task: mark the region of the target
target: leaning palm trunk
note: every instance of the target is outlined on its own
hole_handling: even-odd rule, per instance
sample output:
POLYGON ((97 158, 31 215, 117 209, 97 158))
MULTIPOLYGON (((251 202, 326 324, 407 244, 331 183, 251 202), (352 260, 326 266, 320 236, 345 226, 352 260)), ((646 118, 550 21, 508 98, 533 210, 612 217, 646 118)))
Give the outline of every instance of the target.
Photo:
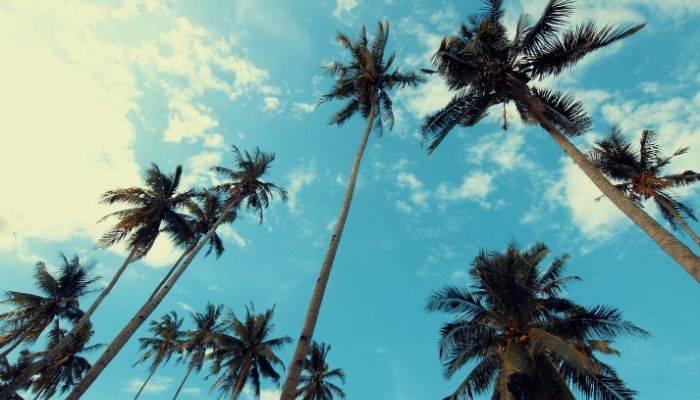
POLYGON ((526 106, 529 113, 573 161, 588 177, 605 196, 621 211, 636 224, 668 254, 686 270, 696 281, 700 282, 700 258, 693 253, 688 247, 671 234, 607 180, 603 174, 591 163, 589 159, 572 144, 556 127, 551 121, 544 116, 541 103, 532 96, 526 86, 513 89, 513 96, 519 101, 526 106))
POLYGON ((321 305, 334 261, 339 245, 351 204, 356 183, 359 167, 371 132, 376 110, 376 105, 373 101, 367 120, 367 124, 350 173, 339 216, 337 221, 310 301, 302 329, 281 395, 280 400, 292 400, 296 397, 296 393, 304 358, 306 357, 319 314, 321 305))
POLYGON ((700 239, 694 231, 690 228, 685 220, 675 208, 665 200, 661 198, 657 198, 659 204, 672 214, 674 218, 678 223, 684 231, 696 244, 696 245, 700 247, 700 239))
POLYGON ((194 365, 190 365, 188 368, 187 372, 184 377, 174 395, 173 400, 176 400, 184 385, 192 371, 194 367, 194 365))
POLYGON ((0 399, 6 399, 19 388, 23 387, 36 374, 43 368, 47 366, 60 355, 65 352, 66 348, 71 344, 78 334, 88 323, 91 317, 101 303, 109 294, 127 267, 132 261, 136 254, 137 246, 133 246, 130 252, 119 269, 115 274, 109 284, 103 289, 98 297, 93 302, 89 308, 74 325, 70 332, 55 346, 48 351, 43 357, 26 368, 18 377, 8 384, 5 387, 0 393, 0 399))
POLYGON ((250 372, 250 359, 245 364, 243 369, 243 373, 239 377, 231 397, 231 400, 237 400, 242 392, 245 386, 245 382, 250 372))
POLYGON ((137 400, 144 389, 154 374, 156 370, 156 368, 151 368, 151 370, 146 379, 139 389, 134 398, 134 400, 137 400))
POLYGON ((164 278, 161 279, 161 280, 147 300, 147 302, 152 300, 156 296, 158 292, 168 280, 173 273, 184 258, 196 245, 198 241, 196 241, 187 247, 173 265, 164 278))
POLYGON ((239 200, 236 197, 229 202, 219 218, 211 228, 196 244, 189 252, 189 248, 185 251, 187 255, 184 260, 177 268, 159 292, 151 300, 146 302, 138 312, 120 332, 82 379, 74 388, 66 400, 75 400, 79 399, 137 330, 162 301, 182 275, 199 252, 214 234, 219 225, 225 220, 227 214, 238 205, 239 200))

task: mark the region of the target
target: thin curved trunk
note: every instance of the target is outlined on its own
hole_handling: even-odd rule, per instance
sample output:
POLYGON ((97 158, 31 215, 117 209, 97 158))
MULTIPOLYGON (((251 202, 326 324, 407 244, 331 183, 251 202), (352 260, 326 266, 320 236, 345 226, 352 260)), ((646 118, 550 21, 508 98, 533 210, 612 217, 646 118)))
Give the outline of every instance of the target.
POLYGON ((528 111, 571 159, 588 177, 605 196, 621 211, 637 225, 668 254, 690 274, 696 281, 700 282, 700 258, 693 253, 689 248, 670 233, 627 197, 601 174, 585 155, 579 150, 544 116, 541 105, 537 99, 533 98, 526 87, 514 88, 513 95, 527 107, 528 111))
POLYGON ((155 366, 154 368, 151 368, 151 372, 148 375, 146 379, 139 389, 134 398, 134 400, 137 400, 144 389, 154 374, 156 370, 155 366))
POLYGON ((195 247, 197 242, 194 243, 187 247, 174 264, 168 272, 165 277, 161 279, 161 280, 147 300, 147 302, 152 300, 158 292, 167 281, 187 254, 195 247))
POLYGON ((247 360, 244 366, 243 371, 244 372, 238 380, 237 380, 235 388, 232 395, 231 400, 237 400, 243 390, 245 386, 245 381, 247 380, 250 370, 250 360, 247 360))
POLYGON ((308 353, 309 346, 312 338, 335 257, 341 238, 352 200, 360 164, 368 142, 374 120, 377 105, 373 102, 367 121, 366 127, 364 132, 351 169, 339 216, 337 221, 314 288, 307 311, 302 329, 281 395, 280 400, 294 400, 304 359, 308 353))
POLYGON ((61 339, 58 344, 48 351, 46 355, 26 368, 19 376, 7 385, 0 393, 0 399, 4 399, 19 388, 23 386, 39 371, 46 366, 59 355, 64 352, 70 343, 72 343, 76 336, 86 325, 98 307, 109 294, 127 267, 132 261, 136 253, 136 247, 133 247, 119 269, 115 274, 109 284, 104 288, 93 302, 89 308, 74 325, 70 332, 61 339))
POLYGON ((179 394, 184 386, 185 383, 192 371, 194 367, 194 365, 190 365, 188 368, 187 372, 185 375, 178 388, 174 395, 173 400, 176 400, 179 395, 179 394))
POLYGON ((662 207, 663 207, 674 216, 674 219, 678 222, 681 227, 695 243, 696 245, 700 247, 700 238, 695 233, 689 226, 685 220, 676 209, 669 204, 662 198, 657 198, 657 200, 662 207))
POLYGON ((173 273, 170 278, 163 286, 153 299, 145 303, 132 319, 128 322, 82 379, 74 388, 66 400, 78 400, 97 378, 123 347, 136 331, 151 314, 162 301, 182 275, 195 257, 203 247, 215 233, 218 226, 222 224, 227 214, 238 204, 239 200, 235 199, 228 203, 221 216, 207 233, 203 236, 192 250, 188 253, 184 260, 173 273))

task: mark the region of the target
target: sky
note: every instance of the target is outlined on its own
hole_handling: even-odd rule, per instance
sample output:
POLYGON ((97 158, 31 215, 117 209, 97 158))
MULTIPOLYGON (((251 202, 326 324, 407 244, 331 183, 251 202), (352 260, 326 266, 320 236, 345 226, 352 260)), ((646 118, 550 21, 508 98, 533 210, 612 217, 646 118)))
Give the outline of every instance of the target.
MULTIPOLYGON (((55 268, 61 252, 95 262, 95 270, 107 282, 127 252, 121 247, 97 251, 94 240, 110 226, 96 221, 111 210, 96 201, 104 190, 140 184, 143 171, 155 162, 166 172, 183 165, 185 187, 203 187, 215 182, 210 166, 231 164, 230 145, 276 152, 269 179, 289 190, 289 201, 272 203, 262 225, 249 213, 222 231, 227 251, 219 260, 198 258, 152 316, 203 310, 206 303, 223 304, 240 314, 251 301, 259 311, 275 305, 275 335, 297 337, 364 125, 358 118, 339 128, 326 123, 339 104, 314 105, 331 83, 318 67, 345 54, 333 39, 338 30, 354 36, 363 23, 373 32, 378 19, 391 22, 389 47, 397 52, 397 63, 404 72, 426 67, 442 36, 452 33, 479 5, 475 2, 430 0, 244 0, 222 1, 134 0, 90 2, 82 0, 0 0, 0 179, 4 188, 0 201, 0 290, 33 291, 32 272, 37 260, 55 268)), ((440 399, 457 387, 467 368, 448 381, 442 378, 437 346, 439 327, 449 316, 425 313, 425 300, 432 291, 448 284, 468 285, 467 268, 479 249, 501 250, 514 241, 524 246, 543 240, 555 255, 571 254, 568 271, 584 278, 568 287, 567 295, 583 305, 604 304, 620 308, 628 319, 653 333, 648 340, 622 339, 615 344, 623 356, 607 359, 642 399, 699 399, 700 354, 697 283, 606 200, 593 201, 600 194, 540 129, 521 125, 510 108, 511 126, 504 132, 495 115, 472 129, 457 128, 433 155, 428 156, 418 134, 423 116, 445 104, 451 94, 436 76, 418 87, 392 93, 396 117, 395 130, 371 138, 360 172, 358 186, 314 338, 332 345, 329 361, 347 372, 346 393, 350 399, 440 399)), ((675 160, 669 172, 700 168, 700 58, 700 2, 693 0, 581 0, 574 23, 593 18, 601 24, 648 23, 641 33, 585 59, 577 67, 541 84, 576 92, 594 119, 593 130, 574 142, 583 150, 617 124, 626 137, 637 138, 642 129, 657 130, 662 151, 691 146, 689 153, 675 160)), ((94 317, 95 342, 108 343, 145 300, 179 253, 162 237, 145 259, 132 265, 94 317)), ((145 365, 133 366, 139 350, 133 338, 83 398, 87 400, 129 398, 148 374, 145 365)), ((171 397, 186 369, 173 361, 159 370, 141 397, 146 400, 171 397)), ((206 370, 186 382, 181 399, 213 399, 206 370)), ((508 0, 506 4, 509 24, 522 12, 538 14, 546 1, 508 0)), ((700 203, 700 191, 691 188, 677 193, 695 207, 700 203)), ((276 399, 279 392, 271 382, 264 382, 263 400, 276 399)), ((292 356, 293 344, 278 353, 287 362, 292 356)), ((660 217, 650 204, 646 210, 660 217)))

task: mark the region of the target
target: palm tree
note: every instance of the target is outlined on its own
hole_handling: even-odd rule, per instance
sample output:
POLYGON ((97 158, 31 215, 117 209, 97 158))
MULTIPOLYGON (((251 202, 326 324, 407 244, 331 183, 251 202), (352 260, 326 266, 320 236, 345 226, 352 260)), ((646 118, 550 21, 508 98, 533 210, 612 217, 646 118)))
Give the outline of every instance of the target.
POLYGON ((179 317, 175 311, 173 311, 164 315, 158 320, 151 321, 149 330, 153 336, 139 338, 141 350, 145 352, 134 365, 145 362, 150 360, 149 373, 146 379, 141 386, 135 396, 134 400, 138 398, 160 365, 168 362, 174 353, 178 351, 181 342, 184 336, 184 332, 180 330, 184 319, 179 317))
POLYGON ((700 238, 688 225, 682 214, 691 219, 697 221, 692 208, 679 200, 675 196, 668 192, 669 189, 686 186, 700 181, 700 173, 689 170, 676 174, 662 174, 663 169, 668 166, 674 157, 684 154, 688 151, 689 147, 679 148, 671 156, 662 156, 657 145, 655 132, 648 130, 644 130, 641 135, 639 150, 634 149, 630 141, 622 137, 621 133, 618 128, 613 128, 611 135, 607 138, 596 142, 596 146, 589 152, 589 157, 598 170, 614 181, 617 188, 639 206, 643 207, 642 200, 653 199, 665 220, 676 230, 678 224, 689 235, 696 244, 700 247, 700 238))
POLYGON ((181 360, 187 361, 188 366, 187 371, 174 396, 173 400, 177 398, 185 383, 192 371, 199 372, 202 368, 210 353, 216 351, 217 347, 217 338, 225 332, 226 326, 224 322, 220 321, 223 308, 221 305, 217 306, 207 303, 206 308, 204 313, 190 313, 195 323, 195 328, 185 332, 184 338, 180 344, 179 349, 182 353, 181 360))
POLYGON ((359 168, 373 125, 377 128, 378 135, 382 133, 384 125, 392 130, 394 119, 392 105, 389 93, 392 89, 414 86, 423 79, 414 72, 402 73, 397 69, 391 70, 395 54, 390 55, 385 61, 384 57, 389 33, 389 24, 379 22, 374 39, 370 43, 363 25, 357 38, 354 42, 341 32, 337 36, 337 41, 351 54, 351 60, 347 63, 336 61, 324 67, 325 71, 337 79, 331 91, 322 97, 321 103, 337 100, 345 102, 345 106, 332 117, 329 122, 341 126, 358 112, 366 121, 366 126, 350 172, 340 211, 310 301, 302 329, 282 392, 281 400, 294 400, 304 359, 307 355, 336 253, 338 249, 353 196, 359 168))
MULTIPOLYGON (((56 362, 40 372, 32 384, 31 389, 36 394, 35 399, 50 399, 60 388, 60 393, 64 393, 74 386, 89 369, 91 365, 83 355, 101 348, 103 344, 98 344, 87 346, 87 342, 93 333, 89 323, 84 331, 82 331, 78 340, 72 343, 56 362)), ((66 335, 66 330, 62 329, 57 319, 53 324, 52 328, 49 332, 47 346, 47 351, 58 344, 66 335)), ((39 357, 45 352, 40 352, 35 355, 39 357)))
POLYGON ((323 343, 312 342, 309 354, 306 359, 304 365, 304 373, 302 373, 300 380, 300 385, 297 391, 297 398, 303 400, 333 400, 334 396, 341 399, 346 399, 344 391, 336 384, 330 381, 335 378, 344 384, 346 375, 342 369, 331 369, 326 360, 327 355, 331 348, 330 346, 323 343))
POLYGON ((456 319, 444 324, 440 331, 440 355, 444 368, 444 376, 449 379, 468 363, 475 362, 471 371, 447 399, 470 399, 483 394, 493 387, 493 399, 575 399, 569 386, 576 389, 587 398, 602 400, 611 399, 631 399, 636 392, 626 387, 613 368, 596 358, 593 352, 616 353, 608 344, 622 334, 640 337, 648 335, 646 331, 623 319, 618 309, 603 306, 583 307, 561 296, 567 282, 581 278, 563 275, 568 256, 556 257, 545 271, 537 268, 550 251, 543 243, 536 243, 524 252, 512 245, 503 253, 481 251, 475 258, 469 271, 472 282, 471 286, 464 288, 449 285, 433 293, 427 303, 427 310, 452 314, 456 319))
MULTIPOLYGON (((146 172, 145 177, 146 188, 135 187, 111 190, 103 194, 101 202, 106 204, 125 203, 133 207, 115 212, 105 216, 102 220, 114 217, 119 221, 99 240, 98 247, 106 248, 126 239, 130 252, 110 282, 101 292, 81 318, 74 325, 71 331, 56 346, 18 377, 16 385, 20 385, 30 379, 32 375, 52 362, 52 360, 63 352, 70 341, 74 340, 74 336, 85 326, 98 307, 111 291, 129 264, 146 255, 161 232, 167 232, 176 243, 186 243, 192 235, 185 216, 177 211, 194 195, 192 191, 178 192, 182 170, 181 166, 177 166, 174 174, 167 176, 154 163, 146 172)), ((11 383, 9 387, 14 387, 15 383, 11 383)))
POLYGON ((276 194, 286 200, 286 191, 273 183, 262 180, 269 170, 275 154, 262 152, 258 149, 252 154, 246 151, 242 153, 237 147, 233 146, 235 170, 225 167, 216 167, 212 169, 225 177, 225 182, 212 189, 212 193, 204 195, 202 209, 198 212, 192 202, 188 201, 189 207, 193 214, 194 223, 190 229, 196 236, 196 245, 185 250, 187 255, 160 290, 157 295, 145 303, 137 313, 115 338, 85 377, 66 400, 77 400, 99 375, 138 328, 151 314, 169 292, 204 246, 209 244, 209 253, 212 248, 217 255, 219 250, 223 251, 220 240, 215 231, 220 225, 233 221, 236 217, 236 209, 242 206, 257 212, 262 224, 264 211, 276 194), (216 194, 226 197, 225 206, 221 207, 221 200, 216 194))
MULTIPOLYGON (((503 24, 504 13, 502 0, 486 0, 484 10, 471 18, 469 23, 462 25, 459 34, 443 40, 433 59, 437 71, 456 94, 443 109, 427 117, 423 126, 424 138, 430 142, 428 152, 434 151, 456 125, 473 126, 486 116, 491 107, 514 102, 521 118, 526 123, 539 124, 612 203, 633 221, 692 276, 700 282, 700 258, 611 184, 595 167, 566 137, 581 135, 592 123, 581 105, 572 94, 534 86, 532 82, 555 76, 574 65, 588 54, 634 34, 644 27, 643 23, 626 29, 609 26, 598 28, 591 21, 572 30, 562 31, 569 15, 573 12, 575 2, 571 0, 549 0, 543 14, 533 23, 525 14, 519 18, 512 40, 503 24)), ((504 112, 503 125, 507 128, 507 117, 504 112)))
POLYGON ((41 294, 35 294, 11 291, 6 292, 5 297, 0 303, 11 305, 13 309, 0 315, 0 333, 0 348, 8 346, 0 355, 0 359, 4 358, 22 343, 34 343, 51 323, 60 319, 64 319, 73 322, 77 321, 83 313, 80 309, 79 299, 92 292, 93 285, 99 278, 91 274, 92 265, 83 266, 76 254, 70 261, 61 253, 61 262, 55 276, 46 270, 46 265, 42 262, 37 263, 35 267, 35 283, 41 294))
POLYGON ((250 308, 246 307, 246 317, 242 322, 230 311, 225 323, 232 334, 224 333, 217 338, 217 348, 210 357, 214 360, 212 367, 212 376, 223 371, 222 375, 214 382, 212 389, 218 388, 222 395, 230 394, 230 400, 237 400, 245 386, 246 382, 251 385, 256 397, 260 397, 260 377, 271 379, 276 385, 281 377, 275 369, 275 365, 284 368, 283 362, 273 353, 292 341, 289 335, 277 338, 269 338, 275 326, 271 323, 274 313, 274 307, 263 313, 255 314, 254 306, 250 308))

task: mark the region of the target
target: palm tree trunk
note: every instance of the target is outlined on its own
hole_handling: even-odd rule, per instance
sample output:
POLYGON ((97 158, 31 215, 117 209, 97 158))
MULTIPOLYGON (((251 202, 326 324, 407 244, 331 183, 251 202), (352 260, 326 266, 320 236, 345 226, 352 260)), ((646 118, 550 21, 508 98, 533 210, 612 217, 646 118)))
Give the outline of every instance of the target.
POLYGON ((695 233, 689 226, 685 220, 676 209, 672 206, 665 200, 657 197, 657 201, 669 212, 673 215, 675 220, 678 222, 681 227, 696 244, 696 245, 700 247, 700 238, 695 233))
POLYGON ((237 400, 243 390, 245 386, 245 381, 247 380, 250 369, 250 360, 247 360, 240 376, 236 383, 236 386, 234 390, 232 395, 231 400, 237 400))
POLYGON ((197 242, 195 242, 186 248, 186 249, 180 256, 163 279, 162 279, 149 297, 147 301, 151 301, 162 287, 165 284, 177 267, 188 253, 193 249, 197 242))
POLYGON ((178 388, 174 395, 173 400, 176 400, 190 374, 192 371, 194 367, 194 365, 190 365, 188 368, 187 372, 185 375, 178 388))
POLYGON ((82 379, 74 388, 66 400, 76 400, 80 398, 123 347, 136 331, 151 314, 162 301, 182 275, 198 253, 214 234, 219 225, 223 222, 227 214, 238 205, 239 199, 233 199, 228 203, 221 216, 207 233, 199 240, 194 248, 188 252, 186 257, 173 273, 154 298, 146 302, 132 319, 128 322, 82 379))
POLYGON ((373 101, 360 145, 356 153, 341 207, 340 213, 337 221, 314 288, 307 311, 302 329, 281 395, 280 400, 294 400, 304 359, 306 357, 316 324, 336 253, 338 249, 352 200, 360 164, 368 142, 374 120, 377 105, 373 101))
POLYGON ((86 325, 98 307, 109 294, 127 267, 132 261, 136 253, 137 248, 134 246, 131 250, 121 266, 115 274, 110 282, 100 293, 88 309, 74 325, 70 332, 54 347, 48 351, 46 355, 26 368, 18 377, 5 386, 5 387, 0 393, 0 399, 4 399, 19 388, 23 386, 39 371, 46 366, 59 355, 72 343, 76 336, 86 325))
POLYGON ((137 400, 144 389, 154 374, 156 370, 156 368, 151 368, 151 370, 146 379, 136 394, 134 398, 134 400, 137 400))
POLYGON ((551 121, 544 116, 541 103, 531 95, 528 88, 524 85, 520 87, 514 87, 513 96, 527 107, 528 111, 571 159, 588 177, 605 196, 621 211, 636 224, 668 254, 690 274, 696 281, 700 282, 700 258, 693 253, 688 247, 671 234, 613 185, 595 167, 586 156, 573 145, 554 125, 551 121))

